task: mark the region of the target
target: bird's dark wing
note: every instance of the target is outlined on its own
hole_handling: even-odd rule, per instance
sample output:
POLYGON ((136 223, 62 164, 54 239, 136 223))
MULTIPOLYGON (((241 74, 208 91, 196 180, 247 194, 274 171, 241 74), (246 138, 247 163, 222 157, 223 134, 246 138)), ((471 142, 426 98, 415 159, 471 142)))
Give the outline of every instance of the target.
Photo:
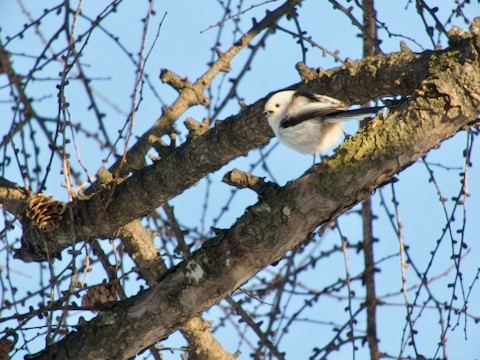
POLYGON ((286 113, 284 117, 280 122, 280 127, 285 128, 295 126, 307 120, 314 120, 326 122, 342 122, 355 120, 359 121, 369 117, 369 115, 375 114, 385 108, 383 105, 378 107, 372 107, 349 110, 334 108, 320 108, 303 111, 298 112, 294 115, 286 113))
POLYGON ((300 112, 295 115, 288 114, 287 112, 280 122, 280 127, 285 128, 295 126, 305 121, 313 119, 317 119, 321 121, 326 117, 341 112, 337 109, 326 108, 322 109, 315 109, 308 111, 300 112))

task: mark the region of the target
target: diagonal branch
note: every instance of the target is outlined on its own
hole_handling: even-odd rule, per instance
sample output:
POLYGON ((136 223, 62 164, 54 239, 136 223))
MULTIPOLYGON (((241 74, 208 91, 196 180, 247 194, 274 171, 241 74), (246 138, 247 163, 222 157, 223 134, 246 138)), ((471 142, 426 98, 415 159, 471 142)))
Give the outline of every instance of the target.
MULTIPOLYGON (((121 238, 125 249, 130 255, 136 264, 139 274, 147 281, 150 286, 155 286, 167 271, 167 269, 155 246, 151 236, 139 220, 136 220, 120 228, 116 235, 121 238)), ((229 354, 218 342, 210 330, 210 323, 199 316, 196 316, 186 322, 182 327, 181 332, 190 344, 189 352, 195 354, 199 360, 203 357, 212 360, 233 360, 235 357, 229 354)))

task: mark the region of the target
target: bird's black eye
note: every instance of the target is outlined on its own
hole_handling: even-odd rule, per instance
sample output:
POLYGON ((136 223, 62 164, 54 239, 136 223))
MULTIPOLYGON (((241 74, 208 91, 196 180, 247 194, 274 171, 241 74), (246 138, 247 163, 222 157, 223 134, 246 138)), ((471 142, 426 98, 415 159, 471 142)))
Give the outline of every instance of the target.
POLYGON ((278 104, 277 102, 275 105, 276 108, 279 108, 280 106, 279 102, 278 104))

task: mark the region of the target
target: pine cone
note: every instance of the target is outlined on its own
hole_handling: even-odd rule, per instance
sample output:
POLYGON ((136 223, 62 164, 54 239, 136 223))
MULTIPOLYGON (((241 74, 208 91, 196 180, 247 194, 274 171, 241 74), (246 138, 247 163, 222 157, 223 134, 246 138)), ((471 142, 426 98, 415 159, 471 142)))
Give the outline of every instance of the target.
POLYGON ((88 289, 86 294, 82 297, 82 306, 87 307, 94 308, 100 305, 117 300, 116 292, 118 287, 118 282, 114 282, 110 283, 106 283, 93 286, 88 289))
POLYGON ((31 196, 27 208, 27 215, 32 221, 34 225, 38 227, 42 231, 52 231, 58 226, 63 216, 65 209, 65 204, 56 200, 52 200, 52 197, 39 193, 38 194, 31 196))

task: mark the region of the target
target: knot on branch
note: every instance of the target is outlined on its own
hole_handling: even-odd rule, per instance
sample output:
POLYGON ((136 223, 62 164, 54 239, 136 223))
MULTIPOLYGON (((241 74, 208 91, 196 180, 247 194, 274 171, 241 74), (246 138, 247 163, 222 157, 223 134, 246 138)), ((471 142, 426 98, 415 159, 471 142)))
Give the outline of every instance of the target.
POLYGON ((457 46, 461 44, 466 41, 470 40, 472 38, 472 34, 457 27, 452 27, 450 31, 448 33, 448 38, 449 46, 457 46))
POLYGON ((296 69, 300 76, 303 83, 307 83, 318 78, 318 73, 315 69, 307 67, 303 62, 300 62, 296 64, 296 69))
POLYGON ((162 69, 161 72, 160 77, 161 81, 171 86, 178 91, 180 91, 186 88, 191 87, 193 86, 191 82, 186 78, 182 78, 178 75, 175 73, 171 71, 166 69, 162 69))
POLYGON ((171 71, 166 69, 162 69, 160 76, 161 81, 169 85, 175 89, 178 93, 182 93, 186 91, 191 91, 194 95, 194 97, 188 97, 187 100, 191 105, 195 105, 199 104, 204 105, 209 105, 209 100, 203 93, 201 89, 193 84, 186 78, 182 78, 178 75, 171 71))
MULTIPOLYGON (((177 134, 174 132, 170 132, 172 133, 168 134, 170 140, 170 144, 165 143, 161 138, 155 135, 149 135, 148 140, 150 145, 156 150, 160 157, 166 156, 168 154, 173 150, 176 148, 176 138, 177 134)), ((160 159, 152 157, 150 158, 155 161, 160 159)))
POLYGON ((412 51, 408 46, 406 42, 402 40, 400 43, 400 52, 403 53, 412 53, 412 51))
POLYGON ((196 138, 204 133, 209 130, 210 124, 210 120, 209 118, 205 118, 200 122, 199 122, 194 119, 190 117, 188 117, 184 122, 184 124, 187 128, 189 130, 188 139, 192 139, 196 138))
POLYGON ((223 182, 239 189, 248 188, 254 191, 262 197, 268 197, 276 194, 279 187, 277 184, 270 182, 265 181, 264 178, 257 177, 251 174, 237 169, 234 169, 229 172, 225 174, 223 178, 223 182))
POLYGON ((215 51, 220 61, 220 66, 221 64, 220 71, 223 72, 227 73, 231 71, 231 67, 229 59, 219 48, 215 48, 215 51))
POLYGON ((97 173, 98 182, 102 188, 109 188, 114 180, 113 174, 103 166, 101 166, 97 173))
POLYGON ((463 30, 457 27, 452 27, 448 33, 449 43, 450 46, 457 46, 469 41, 473 38, 474 40, 474 45, 479 51, 480 47, 480 17, 476 17, 472 22, 469 28, 469 32, 463 30))

